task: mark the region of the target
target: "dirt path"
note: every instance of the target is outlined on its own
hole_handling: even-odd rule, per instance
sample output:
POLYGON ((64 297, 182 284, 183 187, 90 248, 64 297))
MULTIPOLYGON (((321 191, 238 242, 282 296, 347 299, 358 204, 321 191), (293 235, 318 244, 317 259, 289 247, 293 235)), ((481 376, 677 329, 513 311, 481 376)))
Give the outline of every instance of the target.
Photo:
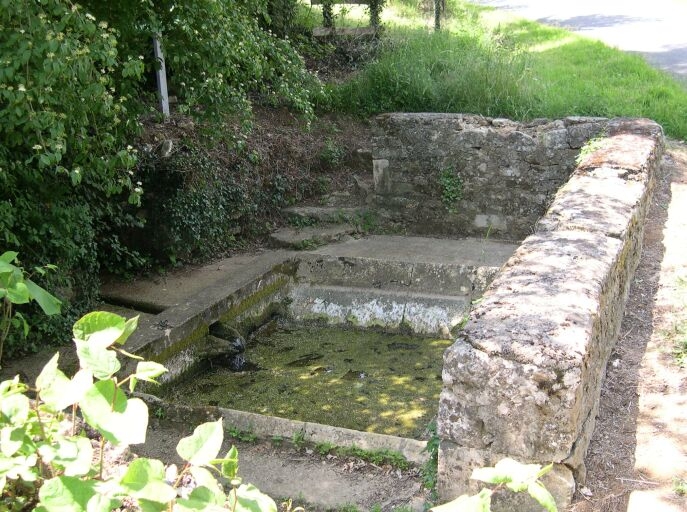
POLYGON ((680 329, 686 327, 687 271, 687 146, 670 141, 664 162, 662 175, 658 177, 652 205, 645 230, 643 254, 629 297, 619 339, 608 366, 595 433, 587 455, 587 484, 578 494, 574 512, 603 511, 674 511, 687 510, 687 500, 674 491, 674 480, 687 478, 687 374, 678 364, 673 354, 673 348, 680 329))

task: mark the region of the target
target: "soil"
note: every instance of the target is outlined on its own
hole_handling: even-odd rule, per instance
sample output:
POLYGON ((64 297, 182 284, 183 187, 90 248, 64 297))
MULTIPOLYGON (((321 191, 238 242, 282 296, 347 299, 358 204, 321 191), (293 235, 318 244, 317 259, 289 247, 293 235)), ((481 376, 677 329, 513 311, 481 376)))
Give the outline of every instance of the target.
POLYGON ((687 375, 674 356, 674 345, 687 320, 685 282, 687 274, 687 148, 683 143, 669 142, 661 174, 658 178, 645 229, 643 251, 626 307, 619 339, 608 364, 595 431, 586 459, 588 481, 577 493, 573 512, 658 510, 663 511, 687 510, 687 500, 675 491, 675 481, 687 478, 687 455, 685 448, 687 437, 687 375))

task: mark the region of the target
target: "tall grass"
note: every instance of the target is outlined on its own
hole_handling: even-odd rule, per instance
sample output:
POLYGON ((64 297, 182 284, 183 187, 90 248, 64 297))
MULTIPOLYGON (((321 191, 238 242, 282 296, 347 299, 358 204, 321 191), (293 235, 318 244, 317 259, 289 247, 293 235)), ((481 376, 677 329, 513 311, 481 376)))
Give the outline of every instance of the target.
POLYGON ((648 117, 662 124, 668 135, 687 140, 687 87, 667 74, 653 68, 641 57, 622 52, 564 30, 512 18, 500 18, 498 24, 489 23, 483 9, 456 1, 449 0, 449 16, 441 33, 427 30, 427 11, 411 8, 414 0, 391 0, 386 12, 389 16, 383 49, 379 57, 349 81, 333 87, 333 107, 338 110, 367 115, 388 111, 406 111, 461 112, 525 119, 537 117, 557 118, 571 115, 617 117, 648 117))
POLYGON ((474 33, 428 32, 423 29, 397 30, 377 61, 368 65, 360 75, 336 88, 334 94, 337 109, 366 115, 387 111, 401 111, 468 112, 494 116, 522 117, 527 114, 528 96, 526 60, 520 52, 507 51, 489 38, 474 33))

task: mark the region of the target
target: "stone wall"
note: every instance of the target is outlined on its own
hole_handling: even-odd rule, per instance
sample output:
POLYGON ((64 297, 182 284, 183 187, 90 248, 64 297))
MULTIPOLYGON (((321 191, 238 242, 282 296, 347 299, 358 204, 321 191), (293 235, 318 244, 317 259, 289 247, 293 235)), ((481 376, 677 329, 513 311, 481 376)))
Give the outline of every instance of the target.
POLYGON ((566 182, 575 167, 575 157, 586 141, 604 131, 607 121, 599 118, 570 118, 554 121, 540 120, 524 124, 506 120, 459 114, 413 114, 393 113, 376 117, 372 152, 374 177, 375 205, 384 221, 399 225, 411 233, 436 235, 483 236, 487 234, 502 239, 521 240, 533 232, 534 223, 542 216, 558 188, 566 182), (457 202, 442 200, 442 173, 461 188, 457 202))
MULTIPOLYGON (((471 312, 469 321, 453 346, 446 350, 438 422, 441 443, 439 457, 439 492, 445 501, 475 488, 468 480, 473 467, 491 465, 506 455, 524 462, 555 463, 555 468, 547 482, 562 511, 570 502, 576 479, 580 484, 585 478, 584 457, 593 431, 606 364, 616 340, 628 290, 640 256, 645 213, 650 202, 653 180, 663 152, 662 128, 649 120, 609 120, 605 128, 608 136, 593 146, 597 149, 584 156, 569 181, 560 189, 546 215, 537 223, 536 232, 524 241, 485 293, 483 301, 471 312)), ((529 503, 506 503, 501 510, 541 510, 529 503)))

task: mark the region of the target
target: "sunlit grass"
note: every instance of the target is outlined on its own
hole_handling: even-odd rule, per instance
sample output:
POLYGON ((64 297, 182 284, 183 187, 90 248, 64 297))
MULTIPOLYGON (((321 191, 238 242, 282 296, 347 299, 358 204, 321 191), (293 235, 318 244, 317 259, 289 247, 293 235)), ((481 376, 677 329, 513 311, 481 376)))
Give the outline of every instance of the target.
POLYGON ((349 82, 334 87, 332 108, 366 116, 387 111, 462 112, 525 119, 539 117, 556 118, 568 116, 648 117, 662 124, 667 134, 677 138, 687 139, 687 87, 664 72, 654 69, 642 57, 622 52, 565 30, 515 18, 500 11, 449 0, 449 15, 443 22, 444 31, 435 35, 431 30, 432 12, 420 12, 414 0, 390 0, 382 15, 385 24, 384 41, 381 54, 349 82))

